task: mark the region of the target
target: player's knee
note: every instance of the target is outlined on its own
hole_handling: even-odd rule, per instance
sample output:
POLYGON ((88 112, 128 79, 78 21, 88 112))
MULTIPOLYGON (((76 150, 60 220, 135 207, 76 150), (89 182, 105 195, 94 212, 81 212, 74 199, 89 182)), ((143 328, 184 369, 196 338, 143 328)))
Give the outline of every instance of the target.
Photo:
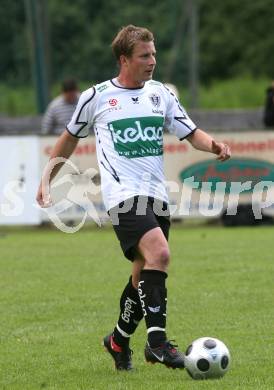
POLYGON ((169 263, 170 255, 169 248, 164 246, 163 247, 159 247, 151 257, 152 258, 147 259, 146 262, 146 266, 150 267, 148 268, 163 270, 161 271, 166 271, 167 268, 169 263))
POLYGON ((167 267, 169 263, 170 258, 170 254, 169 249, 168 247, 163 247, 159 249, 159 253, 158 256, 159 262, 163 267, 167 267))

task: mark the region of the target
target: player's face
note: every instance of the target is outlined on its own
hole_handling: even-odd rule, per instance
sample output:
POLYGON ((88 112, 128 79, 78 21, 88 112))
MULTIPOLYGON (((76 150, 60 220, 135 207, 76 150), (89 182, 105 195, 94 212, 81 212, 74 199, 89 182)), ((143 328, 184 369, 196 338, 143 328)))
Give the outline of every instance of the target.
POLYGON ((132 56, 126 59, 127 69, 130 78, 136 82, 136 84, 140 85, 149 80, 152 79, 153 72, 156 64, 156 60, 155 58, 156 52, 153 40, 152 42, 146 42, 140 41, 135 44, 132 56))

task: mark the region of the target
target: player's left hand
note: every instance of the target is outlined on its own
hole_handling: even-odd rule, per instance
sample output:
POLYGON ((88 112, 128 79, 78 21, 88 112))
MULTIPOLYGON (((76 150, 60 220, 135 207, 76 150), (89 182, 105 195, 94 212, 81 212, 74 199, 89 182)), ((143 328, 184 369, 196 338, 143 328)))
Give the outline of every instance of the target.
POLYGON ((231 156, 231 151, 228 145, 220 142, 216 142, 215 140, 212 140, 212 152, 217 155, 217 157, 216 159, 223 162, 224 161, 228 160, 231 156))

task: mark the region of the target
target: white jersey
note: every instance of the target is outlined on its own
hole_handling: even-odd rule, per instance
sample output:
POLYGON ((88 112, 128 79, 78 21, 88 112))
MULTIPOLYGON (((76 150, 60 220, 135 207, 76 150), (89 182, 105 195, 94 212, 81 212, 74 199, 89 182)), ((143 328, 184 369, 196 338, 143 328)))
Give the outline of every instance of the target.
POLYGON ((137 195, 150 196, 168 202, 163 166, 163 129, 167 130, 182 140, 194 131, 196 127, 180 104, 175 95, 161 83, 153 80, 146 82, 142 88, 125 88, 121 86, 113 79, 97 85, 83 92, 79 100, 77 107, 67 128, 70 134, 80 138, 88 136, 89 128, 93 127, 96 137, 97 158, 101 176, 101 188, 106 209, 108 210, 123 201, 137 195))

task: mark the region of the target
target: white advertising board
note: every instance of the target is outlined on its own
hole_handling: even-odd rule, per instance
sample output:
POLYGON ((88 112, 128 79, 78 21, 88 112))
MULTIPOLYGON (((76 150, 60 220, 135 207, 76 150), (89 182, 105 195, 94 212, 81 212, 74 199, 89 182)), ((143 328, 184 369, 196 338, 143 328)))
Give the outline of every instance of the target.
MULTIPOLYGON (((217 217, 228 207, 233 208, 237 203, 264 203, 264 212, 274 216, 274 131, 237 132, 211 134, 218 140, 228 143, 232 151, 232 159, 224 163, 217 162, 214 155, 198 151, 192 148, 188 141, 179 142, 176 138, 170 135, 164 135, 164 167, 171 206, 172 216, 178 218, 207 217, 217 217)), ((50 220, 62 228, 63 221, 80 221, 79 226, 87 220, 93 220, 99 224, 108 219, 102 200, 100 189, 100 176, 96 156, 95 138, 91 136, 82 140, 78 144, 74 153, 58 174, 52 184, 51 193, 54 205, 48 209, 39 209, 36 205, 35 198, 41 175, 58 137, 15 136, 17 137, 0 137, 0 160, 1 164, 0 187, 0 224, 36 224, 50 220)))
POLYGON ((167 180, 178 185, 179 190, 175 187, 170 192, 170 202, 175 205, 176 210, 173 215, 184 217, 216 217, 229 207, 231 213, 236 212, 235 206, 239 204, 253 204, 255 213, 257 208, 263 205, 264 213, 274 215, 274 131, 238 132, 220 133, 212 134, 216 140, 227 143, 231 147, 232 158, 224 163, 219 163, 214 155, 195 150, 187 141, 180 143, 170 135, 165 137, 165 172, 167 180))
POLYGON ((40 177, 39 156, 39 137, 33 136, 16 136, 11 137, 0 137, 0 164, 1 168, 0 183, 0 225, 30 224, 34 225, 40 223, 40 210, 36 207, 35 196, 40 177))
MULTIPOLYGON (((218 217, 228 205, 233 210, 238 203, 247 203, 263 201, 266 194, 261 191, 260 183, 267 183, 268 189, 268 203, 270 203, 269 198, 273 192, 274 174, 274 132, 264 131, 251 132, 225 133, 212 134, 215 139, 229 144, 232 151, 232 159, 224 163, 217 162, 214 155, 195 150, 188 141, 179 142, 176 137, 169 135, 164 135, 164 168, 167 181, 172 214, 175 218, 202 217, 218 217)), ((52 191, 54 199, 58 209, 61 200, 65 193, 69 194, 69 201, 66 205, 66 209, 61 205, 61 217, 67 219, 82 218, 85 209, 88 218, 94 218, 90 206, 94 207, 100 218, 107 219, 107 215, 105 211, 100 192, 100 176, 96 158, 95 137, 89 137, 80 141, 71 159, 72 165, 67 164, 58 175, 55 181, 56 185, 52 191), (92 179, 94 183, 93 189, 89 188, 92 179), (66 175, 65 181, 60 179, 66 175)), ((51 149, 56 141, 54 137, 41 138, 41 169, 47 162, 51 149)), ((274 204, 264 210, 271 214, 274 214, 274 204)), ((45 213, 43 219, 47 218, 45 213)))

